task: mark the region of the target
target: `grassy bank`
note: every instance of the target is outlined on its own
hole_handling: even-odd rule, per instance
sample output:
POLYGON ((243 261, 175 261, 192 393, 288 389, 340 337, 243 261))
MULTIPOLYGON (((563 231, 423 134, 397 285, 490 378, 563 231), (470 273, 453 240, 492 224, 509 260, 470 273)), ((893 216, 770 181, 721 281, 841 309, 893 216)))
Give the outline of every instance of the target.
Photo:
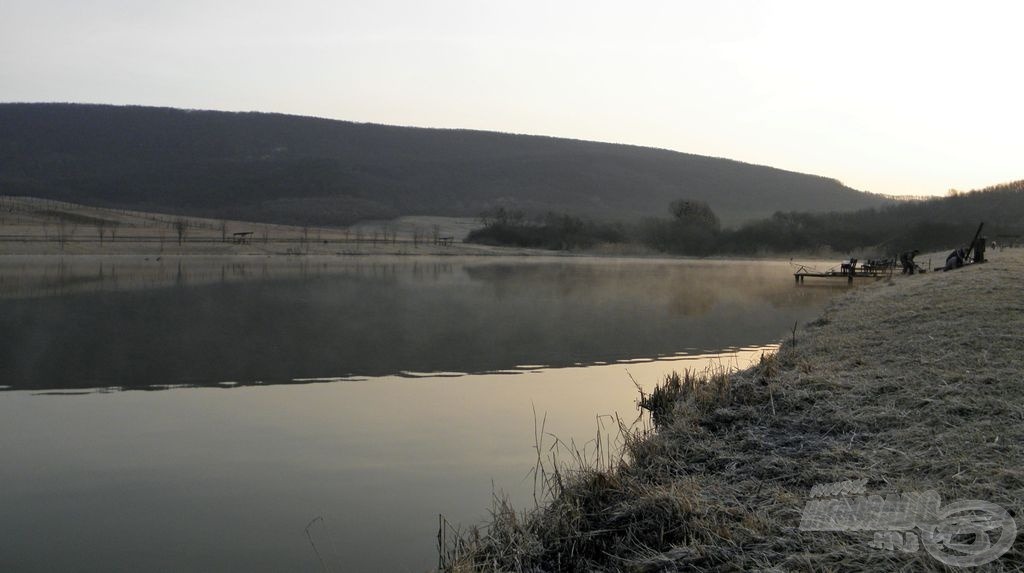
MULTIPOLYGON (((778 352, 745 372, 674 380, 646 403, 657 410, 658 431, 649 433, 627 432, 621 459, 572 469, 539 465, 541 489, 550 497, 536 508, 521 514, 496 501, 491 522, 479 530, 443 535, 442 565, 449 570, 599 571, 718 570, 950 570, 924 547, 935 528, 921 523, 902 548, 880 542, 875 530, 826 532, 801 530, 801 514, 814 486, 861 479, 868 494, 938 491, 942 505, 974 499, 998 504, 1018 521, 1024 505, 1024 354, 1024 251, 991 252, 990 262, 947 273, 901 276, 856 290, 834 301, 820 319, 802 327, 778 352)), ((1024 540, 1017 540, 1010 550, 981 570, 1017 570, 1024 561, 1024 540)), ((969 544, 973 538, 960 536, 952 540, 969 544)))

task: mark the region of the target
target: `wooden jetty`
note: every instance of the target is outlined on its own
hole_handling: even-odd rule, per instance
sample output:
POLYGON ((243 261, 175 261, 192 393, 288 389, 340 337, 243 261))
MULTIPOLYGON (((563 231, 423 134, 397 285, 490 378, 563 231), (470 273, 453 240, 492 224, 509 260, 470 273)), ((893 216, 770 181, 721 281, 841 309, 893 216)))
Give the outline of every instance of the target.
POLYGON ((831 269, 821 272, 802 266, 794 273, 795 283, 801 284, 809 277, 813 278, 840 279, 845 278, 848 284, 852 284, 855 278, 872 278, 877 279, 891 276, 896 266, 896 259, 870 260, 859 265, 857 258, 841 262, 839 270, 831 269))

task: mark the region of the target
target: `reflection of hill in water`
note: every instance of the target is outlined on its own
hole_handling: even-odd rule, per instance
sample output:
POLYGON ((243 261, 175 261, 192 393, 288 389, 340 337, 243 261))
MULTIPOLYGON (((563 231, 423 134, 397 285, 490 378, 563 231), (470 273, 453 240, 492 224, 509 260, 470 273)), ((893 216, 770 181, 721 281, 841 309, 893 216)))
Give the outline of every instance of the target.
POLYGON ((37 267, 14 279, 7 268, 0 286, 8 298, 0 300, 0 379, 14 388, 146 387, 165 384, 280 383, 297 379, 387 375, 403 372, 477 372, 513 368, 524 363, 558 366, 669 355, 688 350, 708 350, 764 344, 780 338, 795 320, 808 320, 818 313, 829 293, 820 289, 794 289, 788 267, 774 263, 740 263, 580 259, 504 260, 361 260, 339 259, 226 261, 213 259, 156 264, 152 261, 103 267, 89 267, 86 260, 43 272, 37 267))

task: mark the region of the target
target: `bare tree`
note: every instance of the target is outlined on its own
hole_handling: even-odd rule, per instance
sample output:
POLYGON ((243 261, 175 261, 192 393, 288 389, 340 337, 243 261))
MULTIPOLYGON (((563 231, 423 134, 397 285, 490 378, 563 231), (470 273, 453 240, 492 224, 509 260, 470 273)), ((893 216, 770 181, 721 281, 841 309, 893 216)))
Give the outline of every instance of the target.
POLYGON ((178 245, 182 245, 186 235, 188 226, 186 221, 180 217, 173 222, 173 227, 176 233, 177 237, 178 245))
POLYGON ((66 222, 63 217, 58 217, 57 228, 57 239, 61 250, 63 251, 67 236, 66 222))

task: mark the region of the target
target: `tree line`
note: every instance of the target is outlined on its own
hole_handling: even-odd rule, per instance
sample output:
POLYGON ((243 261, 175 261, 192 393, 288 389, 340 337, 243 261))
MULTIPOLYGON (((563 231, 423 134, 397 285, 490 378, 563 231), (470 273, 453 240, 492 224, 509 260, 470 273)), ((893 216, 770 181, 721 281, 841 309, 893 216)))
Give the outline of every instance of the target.
POLYGON ((695 256, 806 253, 858 253, 871 256, 891 256, 908 249, 939 250, 961 246, 970 239, 979 222, 985 222, 985 233, 991 240, 1018 241, 1024 230, 1024 184, 1023 180, 965 193, 951 192, 948 196, 902 202, 882 207, 845 212, 814 213, 794 211, 776 212, 770 216, 731 228, 724 228, 716 214, 706 202, 693 199, 679 199, 668 204, 668 217, 644 219, 631 224, 607 223, 570 215, 549 213, 536 218, 502 208, 485 212, 481 219, 482 227, 470 233, 466 241, 489 244, 563 250, 584 249, 599 243, 618 243, 642 245, 657 252, 695 256))

